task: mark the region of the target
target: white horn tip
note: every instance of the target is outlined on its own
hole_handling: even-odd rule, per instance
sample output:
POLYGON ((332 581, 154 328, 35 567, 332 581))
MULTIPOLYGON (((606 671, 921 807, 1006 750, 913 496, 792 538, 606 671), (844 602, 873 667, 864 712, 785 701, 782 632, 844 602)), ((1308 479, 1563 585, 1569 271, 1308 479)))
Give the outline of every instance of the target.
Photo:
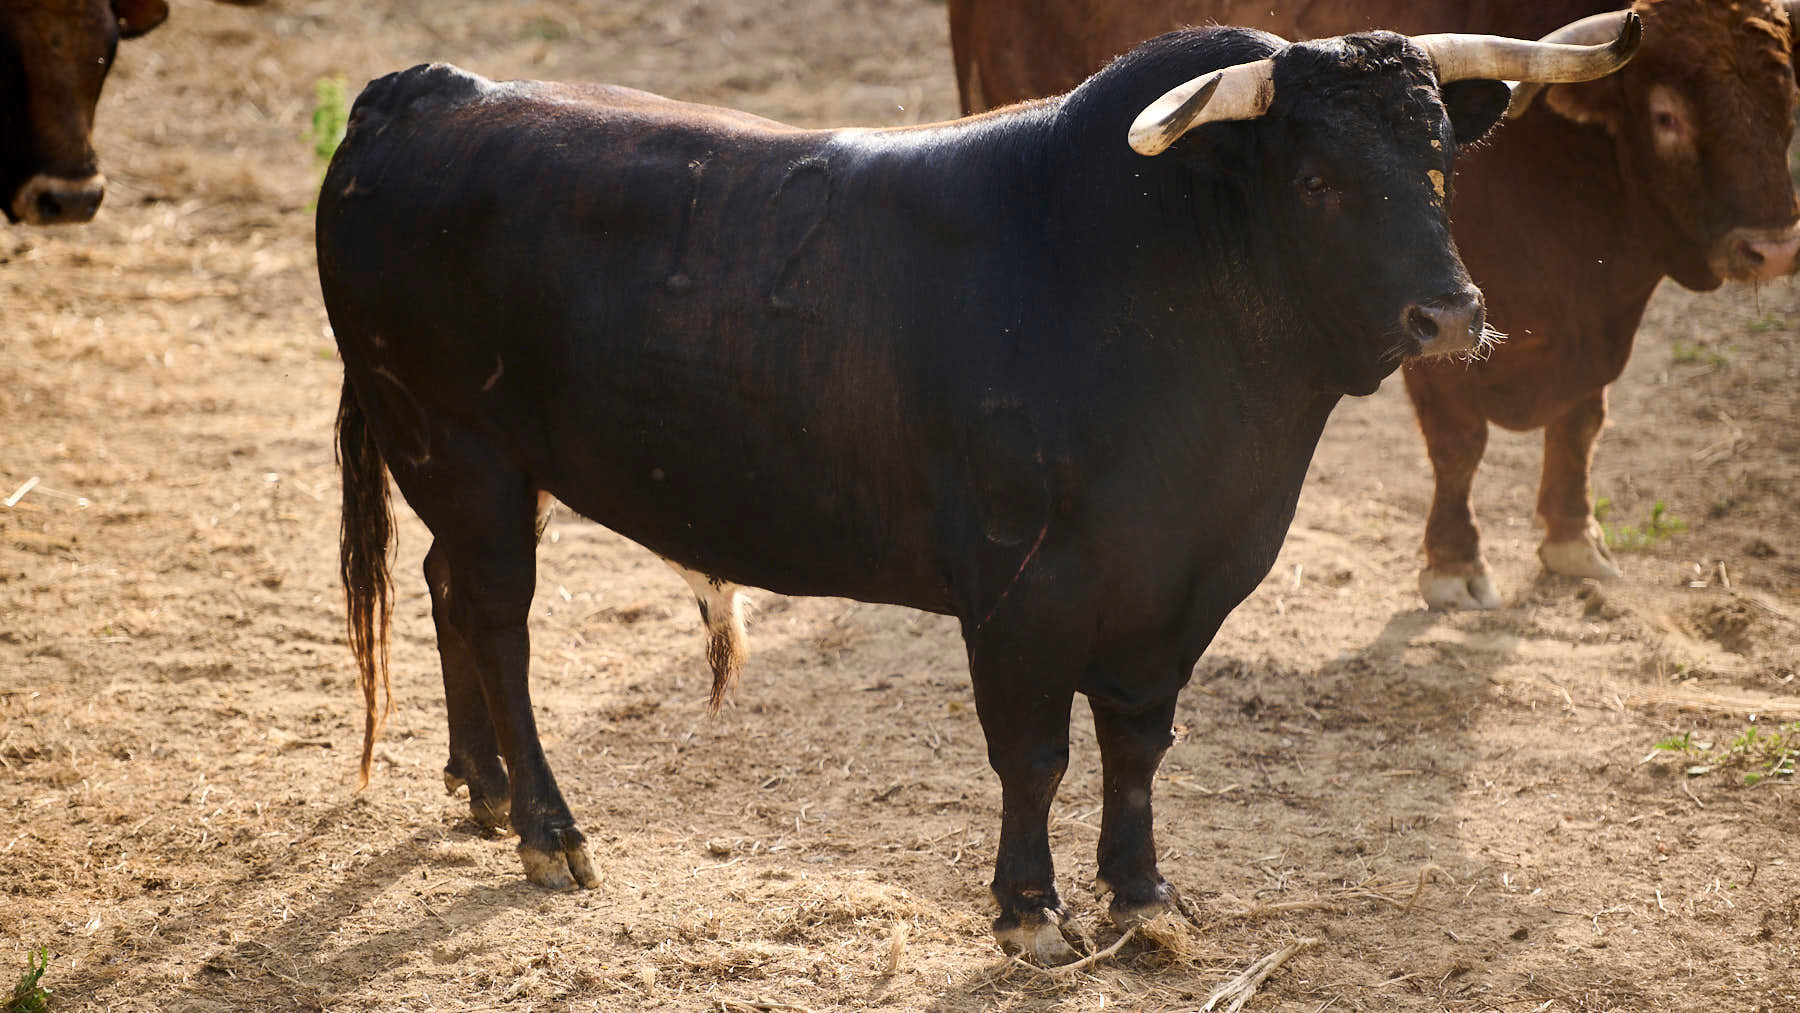
POLYGON ((1201 78, 1189 94, 1183 96, 1179 93, 1188 89, 1186 85, 1176 88, 1148 107, 1134 120, 1128 132, 1128 142, 1133 150, 1144 156, 1158 156, 1181 137, 1189 123, 1211 98, 1219 86, 1224 72, 1220 70, 1201 78))

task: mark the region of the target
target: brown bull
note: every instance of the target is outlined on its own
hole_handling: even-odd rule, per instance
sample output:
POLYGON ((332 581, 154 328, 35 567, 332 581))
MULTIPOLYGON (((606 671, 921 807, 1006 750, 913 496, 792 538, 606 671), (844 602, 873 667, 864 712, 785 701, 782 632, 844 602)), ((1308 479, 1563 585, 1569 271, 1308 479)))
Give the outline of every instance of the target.
POLYGON ((169 7, 159 0, 34 0, 0 3, 0 207, 9 221, 43 225, 90 221, 103 198, 105 179, 100 173, 90 139, 96 105, 120 39, 140 36, 166 19, 169 7))
MULTIPOLYGON (((1792 24, 1785 5, 1770 0, 1636 0, 1645 38, 1639 57, 1620 74, 1592 84, 1562 85, 1515 96, 1515 123, 1461 163, 1455 211, 1455 237, 1499 327, 1513 336, 1478 367, 1410 362, 1404 373, 1437 478, 1426 535, 1421 591, 1434 608, 1492 608, 1500 604, 1481 553, 1469 495, 1491 422, 1513 430, 1545 429, 1545 453, 1537 513, 1547 530, 1538 554, 1549 571, 1608 579, 1619 575, 1592 515, 1588 477, 1593 447, 1605 419, 1605 387, 1621 375, 1643 310, 1664 275, 1693 290, 1711 290, 1726 280, 1759 281, 1792 274, 1800 247, 1799 212, 1786 159, 1795 113, 1792 24)), ((1214 21, 1255 26, 1296 39, 1382 27, 1404 32, 1472 31, 1539 37, 1565 26, 1563 41, 1584 41, 1616 27, 1600 4, 1571 0, 1500 4, 1468 0, 1134 0, 948 0, 952 39, 964 108, 973 111, 1064 90, 1137 41, 1180 24, 1214 21)))

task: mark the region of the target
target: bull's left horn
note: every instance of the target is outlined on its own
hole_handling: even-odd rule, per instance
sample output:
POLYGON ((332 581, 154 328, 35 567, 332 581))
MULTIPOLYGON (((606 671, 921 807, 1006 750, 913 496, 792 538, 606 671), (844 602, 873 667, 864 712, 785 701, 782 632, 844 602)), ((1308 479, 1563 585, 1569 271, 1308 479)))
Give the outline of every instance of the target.
POLYGON ((1129 145, 1138 153, 1148 156, 1158 155, 1191 129, 1208 122, 1254 119, 1266 112, 1273 98, 1273 60, 1266 59, 1217 70, 1192 79, 1170 90, 1146 107, 1134 120, 1128 132, 1129 145))
MULTIPOLYGON (((1603 77, 1623 67, 1637 51, 1642 38, 1642 21, 1630 11, 1613 21, 1617 31, 1604 36, 1604 41, 1591 45, 1570 44, 1562 41, 1527 41, 1495 36, 1444 34, 1415 36, 1412 40, 1434 60, 1441 84, 1470 79, 1491 79, 1552 84, 1583 82, 1603 77)), ((1550 39, 1566 38, 1573 25, 1545 38, 1550 39)), ((1615 19, 1617 15, 1602 15, 1600 19, 1615 19)))

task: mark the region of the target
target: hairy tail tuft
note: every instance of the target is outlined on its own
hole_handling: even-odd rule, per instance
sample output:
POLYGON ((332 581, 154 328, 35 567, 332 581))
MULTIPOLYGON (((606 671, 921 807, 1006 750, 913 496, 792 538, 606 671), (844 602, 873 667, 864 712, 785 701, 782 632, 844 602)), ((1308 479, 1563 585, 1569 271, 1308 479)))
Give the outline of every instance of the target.
POLYGON ((365 417, 350 382, 346 376, 337 419, 337 453, 342 475, 343 496, 340 538, 340 572, 346 599, 349 642, 357 664, 357 680, 365 703, 365 730, 359 770, 358 791, 369 782, 374 742, 392 709, 388 640, 392 601, 390 584, 389 555, 393 531, 385 463, 368 430, 365 417), (384 700, 379 710, 376 700, 378 683, 384 700))

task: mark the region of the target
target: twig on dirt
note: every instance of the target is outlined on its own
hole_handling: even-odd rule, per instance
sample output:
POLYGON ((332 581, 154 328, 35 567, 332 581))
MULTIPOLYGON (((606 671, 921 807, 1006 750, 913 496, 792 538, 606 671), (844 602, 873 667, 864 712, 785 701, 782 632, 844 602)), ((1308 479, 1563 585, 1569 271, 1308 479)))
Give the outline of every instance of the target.
POLYGON ((773 1013, 773 1011, 795 1011, 795 1013, 814 1013, 808 1007, 771 1000, 741 1000, 729 998, 720 998, 716 1000, 722 1010, 747 1010, 753 1013, 773 1013))
POLYGON ((1138 931, 1138 926, 1132 926, 1109 946, 1071 963, 1052 967, 1040 967, 1030 963, 1017 955, 1012 956, 1008 964, 1028 969, 1036 974, 1055 980, 1087 968, 1116 954, 1130 939, 1134 938, 1138 931))
POLYGON ((903 920, 895 919, 890 932, 889 945, 883 972, 884 975, 891 975, 897 972, 905 952, 909 931, 909 923, 903 920))
POLYGON ((1693 802, 1701 809, 1706 809, 1705 805, 1695 794, 1685 779, 1680 783, 1684 791, 1693 802))
POLYGON ((35 475, 30 477, 9 496, 3 502, 5 507, 10 509, 16 506, 21 499, 39 484, 40 477, 35 475))
POLYGON ((1278 950, 1254 962, 1237 976, 1214 989, 1201 1009, 1210 1013, 1222 1001, 1228 1001, 1228 1005, 1220 1007, 1221 1013, 1237 1013, 1254 995, 1262 983, 1287 960, 1301 950, 1316 945, 1318 939, 1309 937, 1295 940, 1278 950))

